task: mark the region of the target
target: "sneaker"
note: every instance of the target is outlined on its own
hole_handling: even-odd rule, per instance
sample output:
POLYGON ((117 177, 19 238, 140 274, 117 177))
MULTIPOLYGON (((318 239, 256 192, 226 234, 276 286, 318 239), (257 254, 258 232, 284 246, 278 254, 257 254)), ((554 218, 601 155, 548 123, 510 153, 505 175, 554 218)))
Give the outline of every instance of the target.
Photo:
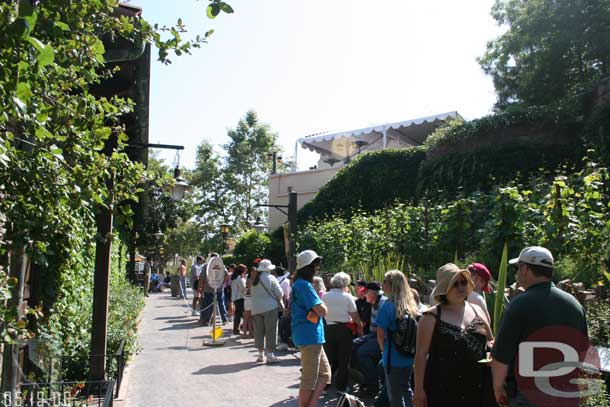
POLYGON ((196 310, 193 310, 192 312, 192 316, 199 316, 200 314, 200 312, 196 310))
POLYGON ((284 351, 288 350, 288 345, 285 343, 280 343, 276 346, 276 350, 280 351, 284 351))
POLYGON ((229 316, 228 315, 227 319, 229 322, 233 322, 233 317, 229 316))
POLYGON ((277 363, 280 360, 273 354, 275 353, 268 353, 267 355, 267 359, 266 363, 269 364, 277 363))
POLYGON ((264 355, 261 353, 260 352, 256 360, 258 362, 264 362, 264 355))

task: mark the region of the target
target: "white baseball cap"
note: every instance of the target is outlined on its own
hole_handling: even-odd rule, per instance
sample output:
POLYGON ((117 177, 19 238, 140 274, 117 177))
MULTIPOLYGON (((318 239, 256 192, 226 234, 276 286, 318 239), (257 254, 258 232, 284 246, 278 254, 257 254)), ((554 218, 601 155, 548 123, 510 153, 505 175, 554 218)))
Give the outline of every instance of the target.
POLYGON ((536 246, 530 246, 524 248, 520 253, 518 258, 514 258, 509 260, 509 264, 515 264, 519 262, 550 268, 554 268, 554 260, 552 255, 550 251, 544 247, 536 246))
POLYGON ((263 272, 268 272, 273 270, 277 267, 274 265, 273 265, 271 261, 267 259, 263 259, 258 263, 257 270, 263 272))
POLYGON ((305 250, 298 254, 297 259, 297 270, 299 270, 304 267, 309 265, 310 264, 316 259, 322 259, 322 257, 318 255, 315 251, 311 250, 305 250))

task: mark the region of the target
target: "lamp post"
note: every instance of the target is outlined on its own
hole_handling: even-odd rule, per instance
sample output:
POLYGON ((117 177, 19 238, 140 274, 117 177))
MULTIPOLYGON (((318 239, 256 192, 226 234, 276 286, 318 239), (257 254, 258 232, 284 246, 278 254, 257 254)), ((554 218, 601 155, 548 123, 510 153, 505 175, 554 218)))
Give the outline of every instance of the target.
POLYGON ((268 153, 267 154, 267 159, 273 160, 272 161, 272 167, 271 174, 276 174, 277 172, 277 164, 278 162, 282 162, 282 156, 277 154, 279 153, 275 151, 268 153))
POLYGON ((224 223, 220 225, 219 226, 220 230, 222 239, 223 240, 222 249, 222 255, 226 249, 226 245, 227 239, 229 235, 231 227, 231 225, 224 223))

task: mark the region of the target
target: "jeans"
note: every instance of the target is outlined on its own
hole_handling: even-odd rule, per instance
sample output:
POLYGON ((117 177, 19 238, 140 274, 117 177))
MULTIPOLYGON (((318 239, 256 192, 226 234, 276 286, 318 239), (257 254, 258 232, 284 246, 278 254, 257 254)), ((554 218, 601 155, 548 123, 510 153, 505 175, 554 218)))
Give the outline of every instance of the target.
POLYGON ((392 367, 389 374, 386 369, 385 378, 386 376, 385 384, 387 388, 387 393, 392 407, 413 407, 413 394, 410 381, 412 373, 412 367, 392 367))
POLYGON ((379 387, 379 378, 377 369, 377 365, 381 357, 381 352, 377 341, 376 332, 372 332, 359 339, 362 343, 358 348, 355 355, 358 365, 359 370, 362 372, 365 378, 365 386, 374 389, 379 387))
POLYGON ((186 282, 185 277, 180 276, 179 279, 180 291, 180 295, 181 297, 186 299, 188 298, 187 293, 186 286, 186 282))
MULTIPOLYGON (((201 310, 200 318, 200 322, 207 325, 210 321, 212 316, 213 308, 211 305, 213 302, 214 294, 209 292, 204 292, 203 300, 203 304, 201 310)), ((222 321, 224 324, 227 320, 227 313, 224 304, 223 293, 222 289, 216 293, 217 304, 222 321)))
POLYGON ((351 357, 352 335, 352 331, 344 324, 330 324, 325 326, 325 340, 324 349, 331 367, 332 374, 334 378, 337 390, 342 391, 346 390, 348 382, 348 370, 351 357))

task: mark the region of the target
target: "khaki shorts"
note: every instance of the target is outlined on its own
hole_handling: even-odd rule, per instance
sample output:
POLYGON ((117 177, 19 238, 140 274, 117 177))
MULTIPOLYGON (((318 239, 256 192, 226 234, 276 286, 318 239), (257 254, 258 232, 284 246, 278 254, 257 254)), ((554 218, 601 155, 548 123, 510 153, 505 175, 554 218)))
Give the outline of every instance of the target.
POLYGON ((322 344, 313 344, 300 347, 302 373, 300 387, 301 389, 310 390, 314 390, 318 383, 322 383, 329 384, 331 381, 331 369, 322 344))

